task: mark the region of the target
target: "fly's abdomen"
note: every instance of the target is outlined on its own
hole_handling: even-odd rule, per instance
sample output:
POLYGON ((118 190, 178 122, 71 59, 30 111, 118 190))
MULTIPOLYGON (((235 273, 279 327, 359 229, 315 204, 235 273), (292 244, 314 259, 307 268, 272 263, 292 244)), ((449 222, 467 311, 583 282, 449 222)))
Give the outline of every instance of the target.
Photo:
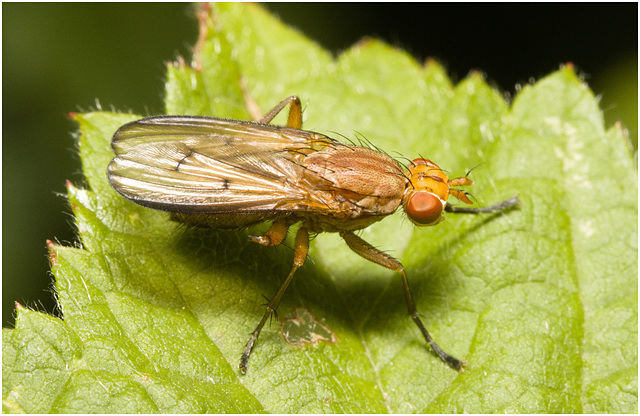
POLYGON ((229 230, 241 228, 266 221, 274 219, 274 215, 262 213, 231 213, 227 214, 221 213, 212 214, 208 213, 198 214, 183 213, 171 212, 171 219, 174 221, 197 227, 204 228, 219 229, 223 230, 227 229, 229 230))

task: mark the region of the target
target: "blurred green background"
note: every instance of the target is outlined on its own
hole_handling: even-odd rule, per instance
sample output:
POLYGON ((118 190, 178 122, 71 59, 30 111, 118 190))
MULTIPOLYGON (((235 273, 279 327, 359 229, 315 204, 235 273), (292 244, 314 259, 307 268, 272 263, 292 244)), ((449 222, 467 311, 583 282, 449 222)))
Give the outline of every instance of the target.
MULTIPOLYGON (((190 58, 190 46, 197 40, 196 4, 77 4, 2 3, 3 42, 3 174, 2 315, 4 328, 14 324, 14 302, 55 313, 45 241, 49 239, 68 245, 78 244, 64 193, 67 178, 80 187, 84 184, 73 136, 76 128, 66 115, 69 111, 86 111, 99 108, 149 115, 162 113, 164 64, 180 55, 190 58)), ((621 119, 637 149, 638 80, 637 59, 638 7, 636 3, 620 4, 290 4, 266 4, 267 8, 336 54, 368 34, 407 50, 420 61, 433 56, 445 65, 454 81, 462 80, 470 70, 481 70, 498 89, 513 96, 517 85, 552 72, 562 63, 573 62, 600 98, 608 126, 621 119)))

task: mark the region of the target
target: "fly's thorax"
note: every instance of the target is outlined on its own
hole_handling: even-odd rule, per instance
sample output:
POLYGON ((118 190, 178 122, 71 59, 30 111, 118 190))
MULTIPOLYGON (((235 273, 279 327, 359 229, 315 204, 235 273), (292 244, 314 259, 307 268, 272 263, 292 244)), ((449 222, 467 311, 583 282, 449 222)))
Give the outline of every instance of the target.
POLYGON ((407 180, 400 166, 394 159, 383 153, 371 149, 354 146, 334 145, 309 155, 304 160, 304 166, 325 182, 323 191, 328 191, 332 200, 328 201, 328 205, 337 204, 340 208, 340 212, 336 212, 335 216, 354 219, 363 216, 385 216, 395 212, 401 202, 407 180))
POLYGON ((407 173, 408 183, 402 199, 403 208, 411 221, 420 226, 424 226, 435 225, 444 219, 444 211, 450 191, 448 177, 436 164, 429 160, 423 159, 415 159, 408 168, 407 173))

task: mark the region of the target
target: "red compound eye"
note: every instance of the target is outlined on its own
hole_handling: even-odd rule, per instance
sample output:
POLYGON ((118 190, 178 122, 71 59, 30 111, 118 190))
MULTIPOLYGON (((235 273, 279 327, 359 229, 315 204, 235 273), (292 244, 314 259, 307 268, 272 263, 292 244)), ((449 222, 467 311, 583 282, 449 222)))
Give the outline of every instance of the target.
POLYGON ((430 225, 438 222, 441 216, 443 209, 443 205, 440 199, 430 192, 416 192, 409 200, 406 206, 405 210, 410 219, 417 224, 422 225, 430 225))

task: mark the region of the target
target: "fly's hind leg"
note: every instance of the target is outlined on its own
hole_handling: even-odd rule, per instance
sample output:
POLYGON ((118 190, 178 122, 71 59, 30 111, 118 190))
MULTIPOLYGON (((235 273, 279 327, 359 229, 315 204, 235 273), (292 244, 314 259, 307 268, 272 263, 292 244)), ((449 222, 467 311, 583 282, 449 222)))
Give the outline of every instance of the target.
MULTIPOLYGON (((297 269, 303 265, 308 252, 309 244, 309 237, 307 229, 303 225, 297 232, 295 240, 293 267, 273 298, 269 302, 266 307, 266 311, 258 325, 252 333, 250 338, 246 345, 241 357, 239 368, 242 374, 246 373, 248 361, 253 347, 265 323, 276 309, 279 304, 297 269)), ((286 234, 286 224, 284 230, 283 234, 281 230, 283 222, 276 221, 265 235, 261 237, 252 237, 256 239, 267 238, 275 238, 269 241, 270 244, 264 244, 259 241, 255 241, 265 245, 276 245, 283 241, 286 234), (281 236, 281 241, 276 244, 272 244, 281 236)))
POLYGON ((404 268, 400 262, 391 256, 377 249, 353 233, 343 230, 340 234, 347 244, 355 253, 368 260, 384 267, 398 272, 402 277, 405 296, 409 315, 420 330, 425 340, 430 346, 440 359, 456 370, 461 371, 465 363, 450 355, 443 351, 434 341, 424 326, 418 315, 411 293, 407 277, 404 268))
POLYGON ((302 109, 300 99, 296 96, 291 96, 282 101, 271 110, 263 117, 257 122, 264 124, 269 124, 275 117, 288 104, 290 104, 290 108, 288 117, 287 126, 290 127, 300 129, 302 126, 302 109))

